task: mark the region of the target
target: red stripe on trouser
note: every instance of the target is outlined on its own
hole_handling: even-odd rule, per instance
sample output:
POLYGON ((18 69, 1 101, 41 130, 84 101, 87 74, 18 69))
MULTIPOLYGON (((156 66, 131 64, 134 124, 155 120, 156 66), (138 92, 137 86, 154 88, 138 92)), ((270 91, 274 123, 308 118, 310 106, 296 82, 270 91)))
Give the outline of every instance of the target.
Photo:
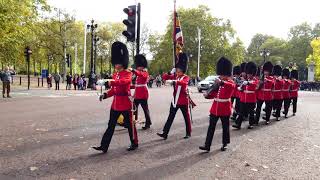
POLYGON ((133 121, 133 116, 132 118, 133 112, 132 111, 129 113, 130 117, 130 124, 132 128, 134 141, 135 144, 138 144, 138 139, 136 127, 134 122, 133 121))
POLYGON ((189 126, 188 127, 188 131, 191 135, 192 128, 191 127, 191 121, 189 111, 188 105, 187 107, 187 122, 189 126))

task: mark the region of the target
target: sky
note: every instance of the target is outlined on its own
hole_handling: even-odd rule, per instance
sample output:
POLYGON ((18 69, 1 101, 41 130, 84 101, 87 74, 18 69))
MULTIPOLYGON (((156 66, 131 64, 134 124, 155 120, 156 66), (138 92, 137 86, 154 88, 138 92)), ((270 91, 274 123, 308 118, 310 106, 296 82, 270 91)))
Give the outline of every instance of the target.
MULTIPOLYGON (((244 43, 246 47, 250 44, 251 38, 257 33, 272 35, 286 40, 290 27, 306 22, 313 24, 320 22, 320 15, 319 10, 320 4, 320 0, 177 0, 177 7, 192 8, 198 7, 198 5, 207 5, 210 9, 213 16, 231 20, 232 25, 236 31, 238 36, 244 43)), ((173 0, 85 0, 48 0, 49 4, 62 9, 76 16, 78 20, 88 21, 92 19, 105 22, 120 22, 126 18, 123 8, 141 2, 141 25, 146 24, 153 32, 164 33, 170 15, 173 9, 173 0)), ((183 29, 183 22, 181 22, 182 26, 183 29)))

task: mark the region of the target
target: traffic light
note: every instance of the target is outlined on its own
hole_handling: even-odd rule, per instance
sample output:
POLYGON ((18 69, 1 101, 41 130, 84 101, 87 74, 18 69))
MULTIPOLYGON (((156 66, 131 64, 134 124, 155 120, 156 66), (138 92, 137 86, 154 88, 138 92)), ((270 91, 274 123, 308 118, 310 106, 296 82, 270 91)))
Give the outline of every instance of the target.
POLYGON ((124 10, 123 10, 128 16, 128 18, 124 20, 123 19, 123 23, 127 26, 127 30, 122 32, 122 33, 125 37, 126 35, 127 41, 133 42, 135 41, 136 33, 136 5, 130 5, 132 6, 128 6, 128 8, 124 8, 124 10))

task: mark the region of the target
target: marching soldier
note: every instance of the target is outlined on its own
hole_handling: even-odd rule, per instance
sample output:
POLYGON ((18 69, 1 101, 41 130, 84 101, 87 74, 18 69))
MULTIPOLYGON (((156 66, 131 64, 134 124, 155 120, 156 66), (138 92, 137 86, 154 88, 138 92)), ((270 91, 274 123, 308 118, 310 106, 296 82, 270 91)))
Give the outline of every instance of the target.
POLYGON ((240 97, 240 114, 234 124, 233 127, 237 129, 241 129, 241 125, 243 120, 244 120, 244 117, 249 116, 249 124, 248 129, 252 129, 254 124, 255 124, 254 113, 255 106, 256 102, 256 90, 258 82, 254 77, 256 73, 257 69, 257 68, 256 64, 252 62, 248 62, 245 67, 246 78, 238 89, 240 90, 238 91, 242 91, 240 97))
POLYGON ((109 81, 111 88, 107 92, 100 96, 100 100, 108 98, 113 96, 113 100, 112 105, 110 112, 110 118, 108 123, 108 127, 102 138, 100 147, 92 147, 93 149, 107 153, 117 122, 117 120, 121 114, 124 118, 125 127, 128 128, 129 138, 130 136, 131 145, 127 149, 128 151, 135 150, 138 146, 138 140, 136 128, 132 118, 132 103, 130 99, 131 94, 130 91, 130 86, 132 79, 132 73, 127 70, 129 60, 128 55, 128 51, 126 45, 118 41, 112 44, 111 55, 111 61, 115 69, 115 71, 112 77, 109 81))
POLYGON ((233 79, 236 84, 235 88, 233 92, 232 99, 232 104, 233 104, 235 100, 235 102, 233 114, 231 118, 231 119, 235 120, 240 111, 240 97, 238 89, 237 89, 240 85, 242 83, 240 75, 241 73, 241 67, 239 66, 234 66, 233 71, 233 79))
POLYGON ((275 116, 277 121, 280 121, 280 116, 282 104, 283 99, 282 95, 282 91, 284 83, 281 76, 282 74, 282 70, 281 66, 277 65, 276 64, 273 68, 274 82, 274 86, 272 91, 273 93, 273 104, 275 111, 275 116))
POLYGON ((151 120, 148 105, 148 100, 149 94, 147 85, 148 81, 149 74, 147 70, 146 69, 148 65, 145 56, 144 56, 140 54, 135 56, 135 65, 136 69, 129 69, 133 72, 132 73, 136 75, 135 91, 134 96, 134 101, 136 108, 136 116, 137 118, 138 107, 140 103, 144 112, 146 120, 145 125, 145 126, 141 128, 144 130, 149 129, 152 123, 151 120))
POLYGON ((284 109, 283 113, 285 118, 287 118, 288 111, 290 106, 291 98, 290 100, 290 95, 289 91, 291 86, 291 80, 289 79, 290 73, 289 69, 285 68, 284 68, 282 72, 282 77, 284 81, 283 90, 282 88, 282 93, 284 104, 284 109))
POLYGON ((292 101, 293 107, 293 115, 294 117, 297 110, 297 106, 298 92, 300 85, 300 81, 298 79, 298 71, 296 70, 292 70, 290 75, 292 86, 291 84, 290 92, 290 96, 292 101))
POLYGON ((184 117, 186 128, 186 134, 184 138, 185 139, 187 139, 191 137, 191 121, 189 111, 188 109, 189 105, 189 101, 187 89, 189 80, 189 78, 185 73, 187 69, 188 59, 187 55, 184 53, 180 53, 179 56, 179 60, 177 64, 176 63, 176 68, 173 68, 171 72, 167 74, 164 75, 164 80, 170 84, 174 85, 174 91, 173 95, 174 97, 171 103, 169 115, 164 127, 162 133, 158 133, 156 134, 164 139, 167 139, 169 131, 175 117, 177 111, 180 109, 184 117), (174 74, 174 73, 176 70, 176 78, 174 74))
POLYGON ((272 108, 272 90, 274 82, 272 76, 270 76, 273 67, 272 63, 268 61, 263 65, 262 70, 263 75, 262 78, 259 83, 257 91, 257 104, 255 121, 255 125, 258 125, 260 117, 261 109, 261 108, 264 102, 265 104, 265 109, 266 115, 265 119, 264 117, 262 118, 266 120, 266 124, 269 124, 272 108))
POLYGON ((221 120, 223 129, 222 144, 221 151, 225 151, 227 146, 230 142, 229 121, 231 114, 232 108, 231 97, 236 86, 231 78, 232 70, 232 64, 227 58, 221 57, 218 62, 216 71, 219 76, 215 81, 215 85, 217 88, 209 91, 204 95, 206 99, 214 99, 210 111, 210 117, 206 140, 204 146, 200 146, 199 149, 209 152, 214 134, 216 125, 219 119, 221 120))

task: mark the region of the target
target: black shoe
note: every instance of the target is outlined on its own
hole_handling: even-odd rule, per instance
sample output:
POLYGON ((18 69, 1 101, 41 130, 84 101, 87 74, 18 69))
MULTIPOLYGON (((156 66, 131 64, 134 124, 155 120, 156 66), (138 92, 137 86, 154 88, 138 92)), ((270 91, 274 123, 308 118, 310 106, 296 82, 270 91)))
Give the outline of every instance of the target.
POLYGON ((191 137, 191 135, 188 135, 184 136, 184 139, 187 139, 191 137))
POLYGON ((6 98, 4 94, 3 97, 4 98, 6 98))
POLYGON ((272 114, 273 117, 277 117, 275 113, 272 114))
POLYGON ((277 116, 276 121, 280 121, 279 116, 278 118, 277 116))
POLYGON ((286 113, 284 117, 284 118, 288 118, 286 113))
POLYGON ((223 144, 223 146, 219 149, 222 151, 226 151, 227 149, 227 144, 223 144))
POLYGON ((210 147, 203 146, 199 146, 200 151, 201 150, 205 150, 203 151, 209 152, 210 151, 210 147))
POLYGON ((253 129, 253 127, 254 126, 250 125, 249 124, 248 129, 253 129))
POLYGON ((266 121, 265 124, 268 125, 271 123, 268 121, 266 121))
POLYGON ((282 113, 285 115, 286 113, 283 111, 282 113))
POLYGON ((237 129, 240 130, 242 128, 240 126, 236 125, 232 125, 232 127, 237 129))
POLYGON ((157 133, 157 135, 161 137, 165 140, 166 140, 168 135, 167 135, 163 133, 157 133))
POLYGON ((104 153, 108 152, 107 151, 107 149, 105 149, 100 146, 98 147, 91 147, 94 149, 98 151, 102 151, 104 153))
POLYGON ((293 116, 295 116, 295 113, 293 113, 293 116))
POLYGON ((127 151, 132 151, 138 148, 138 144, 131 144, 127 149, 127 151))
POLYGON ((150 129, 150 125, 149 126, 145 126, 141 128, 144 130, 150 129))

